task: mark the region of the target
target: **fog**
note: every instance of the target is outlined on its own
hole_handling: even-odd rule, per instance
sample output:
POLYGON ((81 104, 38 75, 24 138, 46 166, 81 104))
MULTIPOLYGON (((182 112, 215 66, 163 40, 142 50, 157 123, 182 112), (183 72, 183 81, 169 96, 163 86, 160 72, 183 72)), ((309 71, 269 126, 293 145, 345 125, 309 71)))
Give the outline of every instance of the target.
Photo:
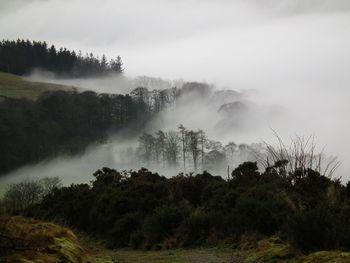
MULTIPOLYGON (((350 125, 348 115, 350 108, 348 101, 350 97, 350 2, 346 0, 274 0, 264 1, 192 0, 188 1, 152 0, 147 1, 125 0, 88 1, 78 0, 66 1, 52 0, 42 1, 0 0, 0 30, 2 37, 11 39, 24 38, 43 40, 55 45, 111 57, 122 56, 124 63, 126 77, 131 79, 143 75, 166 79, 170 86, 180 86, 183 81, 201 81, 215 84, 216 89, 231 89, 243 93, 244 100, 251 103, 250 111, 234 119, 234 125, 218 112, 219 104, 205 101, 184 102, 177 109, 162 113, 147 129, 171 129, 181 123, 190 128, 202 128, 213 138, 217 140, 253 143, 263 140, 274 142, 271 129, 276 130, 286 142, 295 134, 315 135, 320 146, 327 145, 326 152, 332 155, 337 155, 342 162, 337 174, 348 181, 350 166, 350 125)), ((68 171, 88 176, 98 167, 115 165, 113 150, 120 140, 113 138, 110 145, 89 149, 87 155, 68 160, 60 159, 37 166, 24 168, 16 172, 19 176, 34 175, 40 176, 64 174, 68 171)), ((103 79, 73 80, 63 80, 64 83, 102 92, 125 93, 141 82, 135 82, 111 76, 103 79)), ((30 76, 37 80, 56 82, 54 76, 39 74, 30 76)))

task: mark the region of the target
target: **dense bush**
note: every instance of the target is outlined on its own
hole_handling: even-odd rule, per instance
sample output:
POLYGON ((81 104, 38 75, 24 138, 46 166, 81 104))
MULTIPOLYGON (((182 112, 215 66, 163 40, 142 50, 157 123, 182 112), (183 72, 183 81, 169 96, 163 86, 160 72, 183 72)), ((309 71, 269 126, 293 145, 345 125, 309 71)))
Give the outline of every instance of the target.
POLYGON ((329 249, 350 249, 350 203, 348 188, 338 182, 325 177, 312 170, 304 171, 304 175, 296 183, 289 179, 294 174, 279 176, 278 169, 270 168, 263 173, 258 172, 256 163, 249 162, 241 165, 232 173, 232 178, 228 180, 205 173, 194 175, 179 175, 169 179, 144 169, 137 172, 120 173, 113 169, 105 168, 96 172, 92 184, 73 185, 54 190, 38 205, 25 213, 48 219, 62 220, 70 225, 106 240, 110 247, 124 247, 129 246, 151 249, 195 246, 229 241, 232 242, 239 241, 241 236, 255 236, 278 235, 306 251, 329 249))

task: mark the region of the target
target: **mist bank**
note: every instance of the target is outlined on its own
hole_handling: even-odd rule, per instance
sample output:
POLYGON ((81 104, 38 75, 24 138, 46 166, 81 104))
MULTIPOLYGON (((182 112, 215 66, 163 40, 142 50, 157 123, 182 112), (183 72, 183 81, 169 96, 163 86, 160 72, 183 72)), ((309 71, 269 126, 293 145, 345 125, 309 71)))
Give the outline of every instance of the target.
POLYGON ((149 90, 161 90, 170 89, 174 87, 181 88, 186 81, 182 79, 173 80, 147 76, 140 76, 132 77, 125 74, 120 74, 110 73, 100 77, 78 78, 67 78, 61 77, 52 72, 37 68, 24 76, 28 80, 32 81, 50 83, 57 83, 68 86, 72 86, 80 88, 82 90, 90 90, 97 93, 120 94, 124 95, 131 93, 135 89, 139 87, 147 88, 149 90))
MULTIPOLYGON (((172 111, 164 111, 145 131, 153 131, 158 129, 172 130, 180 123, 192 129, 200 128, 207 131, 209 136, 221 141, 231 140, 241 143, 251 143, 263 140, 273 141, 271 129, 276 130, 286 142, 296 134, 303 135, 314 134, 321 145, 326 145, 328 154, 338 156, 343 163, 337 172, 344 178, 349 178, 350 162, 348 161, 350 140, 350 125, 348 119, 349 106, 350 64, 350 17, 349 0, 328 0, 296 1, 292 0, 246 1, 208 1, 204 0, 178 1, 107 1, 102 5, 97 1, 21 1, 12 1, 2 1, 0 28, 6 38, 18 38, 43 39, 74 50, 93 51, 97 54, 115 57, 120 54, 126 64, 126 74, 131 78, 141 75, 153 76, 157 78, 214 83, 220 89, 231 89, 246 95, 245 99, 255 104, 247 111, 238 104, 224 107, 228 111, 239 108, 243 113, 227 118, 218 111, 220 106, 193 100, 172 111), (80 10, 83 5, 85 12, 69 14, 65 10, 80 10), (27 21, 36 21, 30 28, 26 26, 27 21), (40 20, 36 19, 40 13, 40 20)), ((156 88, 144 83, 134 85, 122 84, 113 76, 94 80, 76 79, 72 84, 101 92, 128 93, 138 86, 147 87, 151 90, 156 88)), ((53 82, 58 81, 53 77, 48 78, 53 82)), ((177 86, 170 81, 170 87, 177 86)))
MULTIPOLYGON (((222 148, 231 141, 237 145, 255 146, 264 140, 272 144, 276 142, 273 130, 288 144, 290 137, 294 137, 296 133, 316 136, 319 148, 328 143, 318 135, 323 133, 319 131, 310 132, 309 130, 318 126, 313 126, 311 121, 305 118, 310 113, 306 105, 300 104, 291 108, 281 100, 277 100, 275 104, 269 104, 264 95, 253 90, 244 90, 239 92, 232 89, 221 89, 212 84, 181 81, 170 81, 148 77, 131 78, 124 76, 111 76, 94 79, 58 79, 54 76, 35 72, 29 79, 51 82, 56 82, 83 87, 85 83, 89 83, 89 88, 97 92, 104 92, 104 87, 112 87, 113 93, 118 93, 124 91, 131 96, 134 101, 144 103, 147 110, 152 116, 143 128, 135 132, 133 136, 126 138, 117 133, 111 133, 108 139, 102 144, 86 148, 85 153, 74 157, 60 157, 32 166, 23 167, 7 175, 0 182, 4 184, 24 178, 54 176, 62 177, 64 184, 75 182, 88 182, 93 172, 102 167, 112 167, 120 171, 125 170, 138 170, 141 166, 168 176, 173 176, 182 172, 194 172, 193 167, 183 171, 181 163, 175 167, 142 162, 138 153, 143 151, 139 147, 139 136, 144 132, 153 134, 160 130, 165 132, 174 131, 178 132, 178 127, 181 123, 189 130, 197 131, 199 129, 203 130, 212 141, 220 142, 222 148), (303 108, 305 112, 301 115, 303 108), (70 171, 74 171, 73 175, 70 171)), ((222 162, 208 171, 213 173, 227 176, 227 167, 229 164, 231 170, 244 161, 256 161, 256 157, 253 152, 245 156, 237 153, 232 164, 224 154, 222 162)), ((346 175, 340 167, 336 176, 342 176, 344 181, 348 180, 346 175)), ((329 150, 328 145, 326 153, 332 156, 339 156, 338 152, 329 150)), ((316 122, 314 117, 315 124, 321 124, 316 122)), ((177 146, 181 148, 181 144, 177 146)))

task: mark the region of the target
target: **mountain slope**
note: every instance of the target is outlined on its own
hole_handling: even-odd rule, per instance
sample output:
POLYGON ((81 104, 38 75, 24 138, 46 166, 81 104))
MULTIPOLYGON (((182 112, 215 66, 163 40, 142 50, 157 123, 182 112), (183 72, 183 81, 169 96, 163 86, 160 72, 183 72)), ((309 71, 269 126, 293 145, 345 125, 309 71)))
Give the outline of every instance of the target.
POLYGON ((44 83, 38 82, 33 82, 22 77, 16 75, 5 73, 0 72, 0 97, 14 98, 18 99, 20 98, 24 98, 32 100, 36 100, 43 92, 50 91, 61 90, 68 91, 72 91, 76 88, 73 87, 55 84, 44 83))

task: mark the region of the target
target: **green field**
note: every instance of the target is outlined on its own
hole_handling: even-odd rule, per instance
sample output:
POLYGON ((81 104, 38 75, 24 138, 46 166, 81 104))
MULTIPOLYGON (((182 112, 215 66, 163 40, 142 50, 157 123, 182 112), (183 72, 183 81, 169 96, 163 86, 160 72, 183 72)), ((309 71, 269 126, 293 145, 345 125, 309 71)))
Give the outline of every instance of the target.
POLYGON ((15 98, 26 98, 32 100, 36 100, 43 92, 59 90, 71 91, 75 88, 63 85, 46 83, 36 82, 30 81, 26 79, 16 75, 5 73, 0 72, 0 97, 15 98))

